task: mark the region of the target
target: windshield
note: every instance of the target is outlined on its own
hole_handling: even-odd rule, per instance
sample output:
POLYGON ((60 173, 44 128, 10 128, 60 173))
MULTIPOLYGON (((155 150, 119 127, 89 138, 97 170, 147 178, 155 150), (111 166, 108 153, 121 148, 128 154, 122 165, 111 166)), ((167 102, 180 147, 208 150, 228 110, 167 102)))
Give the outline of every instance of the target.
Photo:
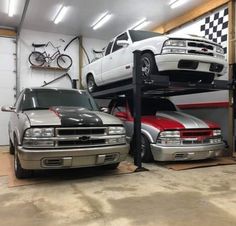
POLYGON ((47 109, 53 106, 61 106, 76 107, 80 107, 85 108, 89 110, 98 110, 98 108, 94 100, 88 93, 75 90, 66 90, 46 89, 35 89, 31 90, 27 90, 24 95, 22 105, 22 111, 26 110, 47 109))
POLYGON ((129 33, 131 38, 133 42, 135 42, 143 40, 150 38, 156 37, 161 35, 161 34, 154 32, 145 31, 137 30, 129 30, 129 33))
MULTIPOLYGON (((156 115, 156 112, 159 111, 177 111, 176 107, 175 106, 172 102, 167 99, 157 98, 158 99, 152 98, 143 98, 141 104, 141 115, 143 116, 152 115, 156 115)), ((133 104, 132 100, 129 100, 130 109, 132 116, 133 114, 133 107, 132 109, 133 104)))

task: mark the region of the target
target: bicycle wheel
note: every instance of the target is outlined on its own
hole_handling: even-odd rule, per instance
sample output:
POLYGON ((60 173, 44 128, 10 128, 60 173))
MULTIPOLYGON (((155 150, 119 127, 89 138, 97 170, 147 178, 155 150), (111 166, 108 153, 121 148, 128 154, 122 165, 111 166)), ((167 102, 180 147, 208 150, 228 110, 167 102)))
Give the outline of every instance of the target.
POLYGON ((44 56, 41 52, 33 51, 29 56, 29 58, 28 58, 31 65, 36 66, 42 66, 45 62, 46 61, 44 56))
POLYGON ((62 54, 58 56, 57 60, 57 64, 60 68, 64 69, 68 69, 70 68, 72 64, 72 60, 71 57, 65 54, 62 54))

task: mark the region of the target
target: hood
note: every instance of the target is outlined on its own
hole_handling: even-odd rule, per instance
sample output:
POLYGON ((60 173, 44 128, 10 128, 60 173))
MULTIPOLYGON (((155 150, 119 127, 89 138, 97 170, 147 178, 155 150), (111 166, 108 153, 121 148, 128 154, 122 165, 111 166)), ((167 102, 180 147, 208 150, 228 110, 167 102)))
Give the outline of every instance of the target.
POLYGON ((162 112, 158 112, 157 111, 156 116, 146 116, 142 117, 142 122, 145 123, 150 124, 155 127, 158 128, 162 128, 163 130, 174 129, 207 129, 212 128, 213 124, 204 122, 204 121, 195 117, 181 112, 175 111, 164 111, 162 112))
POLYGON ((26 111, 24 112, 25 114, 28 118, 31 126, 60 126, 61 124, 60 118, 57 117, 54 112, 53 112, 49 110, 29 110, 31 111, 26 111))
POLYGON ((187 39, 201 41, 207 42, 215 45, 219 45, 220 46, 219 44, 203 37, 197 36, 198 35, 183 34, 168 34, 170 35, 166 35, 166 37, 171 38, 183 39, 187 39))
POLYGON ((84 108, 72 107, 52 107, 48 110, 39 110, 25 111, 25 113, 29 119, 31 126, 63 126, 67 127, 74 126, 93 126, 114 125, 121 125, 122 123, 120 120, 115 117, 105 113, 97 111, 90 111, 84 108))

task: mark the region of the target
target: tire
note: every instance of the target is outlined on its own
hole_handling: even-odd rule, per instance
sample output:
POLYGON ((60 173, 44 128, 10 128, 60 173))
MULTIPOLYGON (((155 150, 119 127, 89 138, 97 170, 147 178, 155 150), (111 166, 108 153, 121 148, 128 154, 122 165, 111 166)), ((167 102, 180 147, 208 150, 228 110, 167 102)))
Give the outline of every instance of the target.
POLYGON ((72 58, 69 56, 65 54, 62 54, 58 56, 57 60, 57 64, 60 68, 65 69, 69 69, 72 65, 72 58))
POLYGON ((15 150, 14 151, 14 146, 10 138, 9 141, 9 152, 12 156, 13 155, 15 150))
POLYGON ((109 170, 114 170, 118 167, 120 163, 115 163, 111 164, 102 166, 102 168, 109 170))
POLYGON ((27 170, 22 168, 18 157, 18 147, 17 140, 15 137, 14 142, 14 166, 15 176, 19 179, 32 177, 33 171, 31 170, 27 170))
POLYGON ((89 93, 91 93, 97 90, 97 86, 94 79, 93 75, 89 74, 91 75, 88 75, 87 80, 87 89, 89 93))
POLYGON ((36 66, 43 66, 46 61, 44 55, 40 52, 35 51, 33 52, 29 55, 29 58, 28 58, 31 65, 36 66))
POLYGON ((153 74, 157 72, 157 68, 155 60, 152 54, 150 53, 144 53, 141 57, 142 70, 142 74, 143 78, 149 78, 151 74, 153 74))
POLYGON ((149 140, 143 135, 142 134, 141 141, 141 154, 142 162, 149 163, 147 162, 152 162, 153 160, 153 156, 152 154, 149 140))

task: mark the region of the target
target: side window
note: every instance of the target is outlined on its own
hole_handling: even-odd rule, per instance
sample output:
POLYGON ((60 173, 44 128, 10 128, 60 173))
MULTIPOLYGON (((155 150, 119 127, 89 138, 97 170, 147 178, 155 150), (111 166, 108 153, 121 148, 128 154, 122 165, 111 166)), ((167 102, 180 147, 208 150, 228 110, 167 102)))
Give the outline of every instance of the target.
POLYGON ((105 52, 105 56, 109 54, 110 54, 110 53, 112 46, 113 42, 110 42, 107 47, 105 52))
POLYGON ((113 48, 112 52, 114 52, 122 48, 122 46, 118 46, 117 43, 118 40, 128 40, 128 36, 126 32, 122 34, 116 38, 113 48))
POLYGON ((118 112, 126 112, 125 102, 124 101, 120 101, 118 102, 113 106, 111 111, 112 115, 114 115, 118 112))

